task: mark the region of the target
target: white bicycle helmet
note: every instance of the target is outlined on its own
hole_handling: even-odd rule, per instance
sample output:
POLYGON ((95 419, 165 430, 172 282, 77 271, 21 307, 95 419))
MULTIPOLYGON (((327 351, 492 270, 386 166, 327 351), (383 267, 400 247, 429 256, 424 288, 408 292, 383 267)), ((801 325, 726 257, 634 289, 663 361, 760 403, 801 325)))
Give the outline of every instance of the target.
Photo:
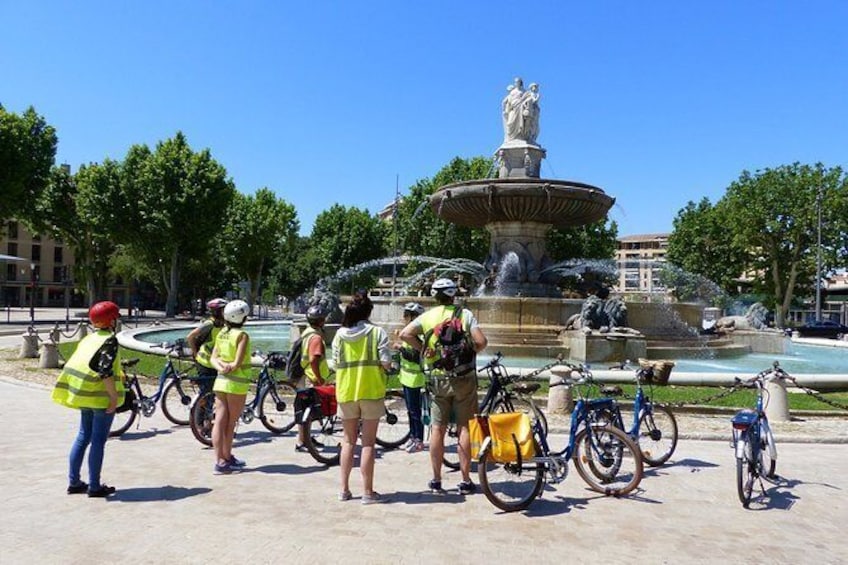
POLYGON ((250 309, 249 305, 244 300, 233 300, 226 305, 224 309, 224 318, 227 322, 235 324, 243 324, 249 315, 250 309))
POLYGON ((404 307, 404 311, 415 315, 416 316, 420 315, 424 313, 425 309, 422 305, 416 302, 409 302, 404 307))
POLYGON ((435 296, 440 293, 449 297, 454 297, 458 291, 456 283, 452 280, 447 278, 439 278, 431 285, 431 296, 435 296))

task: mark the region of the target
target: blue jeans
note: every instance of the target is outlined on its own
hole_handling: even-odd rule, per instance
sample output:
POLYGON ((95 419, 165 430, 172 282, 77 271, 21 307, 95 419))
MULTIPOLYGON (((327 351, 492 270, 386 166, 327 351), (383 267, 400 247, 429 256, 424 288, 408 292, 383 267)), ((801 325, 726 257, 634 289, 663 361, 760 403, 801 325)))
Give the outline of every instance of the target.
POLYGON ((407 408, 410 428, 410 434, 412 438, 423 441, 424 435, 424 426, 422 420, 422 388, 411 388, 403 385, 403 393, 407 408))
POLYGON ((70 452, 69 459, 69 485, 78 485, 80 481, 80 473, 83 460, 86 450, 90 445, 88 456, 89 490, 98 490, 101 486, 100 479, 105 445, 115 413, 108 415, 104 409, 81 408, 80 413, 81 417, 79 431, 70 452))

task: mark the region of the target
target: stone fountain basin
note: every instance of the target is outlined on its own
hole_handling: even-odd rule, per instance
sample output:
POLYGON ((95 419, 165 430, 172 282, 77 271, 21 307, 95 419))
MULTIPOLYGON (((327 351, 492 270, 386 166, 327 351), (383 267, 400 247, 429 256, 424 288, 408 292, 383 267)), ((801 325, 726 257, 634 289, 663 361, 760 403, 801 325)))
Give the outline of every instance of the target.
POLYGON ((526 178, 506 178, 474 180, 446 185, 431 196, 430 204, 435 214, 450 223, 468 227, 482 227, 494 222, 532 222, 548 224, 558 227, 574 227, 596 222, 604 218, 616 200, 597 187, 572 181, 526 178))

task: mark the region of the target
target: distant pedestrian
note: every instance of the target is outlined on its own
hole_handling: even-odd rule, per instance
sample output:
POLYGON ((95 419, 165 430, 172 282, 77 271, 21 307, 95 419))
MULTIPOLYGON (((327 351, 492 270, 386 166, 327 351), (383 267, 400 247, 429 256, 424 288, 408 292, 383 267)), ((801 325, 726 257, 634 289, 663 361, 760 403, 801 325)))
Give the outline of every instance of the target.
POLYGON ((52 399, 59 404, 80 410, 80 427, 69 456, 68 494, 78 494, 87 493, 89 497, 104 498, 114 493, 116 489, 101 482, 101 474, 106 442, 116 410, 124 402, 125 392, 118 345, 115 332, 120 313, 117 305, 109 301, 95 303, 89 310, 89 318, 96 331, 81 340, 73 354, 64 366, 52 393, 52 399), (83 482, 80 477, 82 462, 88 449, 88 483, 83 482))

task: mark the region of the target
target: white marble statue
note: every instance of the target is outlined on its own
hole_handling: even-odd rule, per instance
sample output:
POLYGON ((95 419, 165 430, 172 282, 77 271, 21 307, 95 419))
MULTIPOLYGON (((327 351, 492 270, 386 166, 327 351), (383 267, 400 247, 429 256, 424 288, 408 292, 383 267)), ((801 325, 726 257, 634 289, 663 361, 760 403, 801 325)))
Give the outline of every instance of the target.
POLYGON ((530 84, 530 90, 524 90, 522 78, 515 78, 514 83, 507 87, 508 92, 502 102, 502 112, 504 132, 504 142, 517 141, 525 141, 529 143, 535 143, 539 132, 539 88, 536 83, 530 84))

